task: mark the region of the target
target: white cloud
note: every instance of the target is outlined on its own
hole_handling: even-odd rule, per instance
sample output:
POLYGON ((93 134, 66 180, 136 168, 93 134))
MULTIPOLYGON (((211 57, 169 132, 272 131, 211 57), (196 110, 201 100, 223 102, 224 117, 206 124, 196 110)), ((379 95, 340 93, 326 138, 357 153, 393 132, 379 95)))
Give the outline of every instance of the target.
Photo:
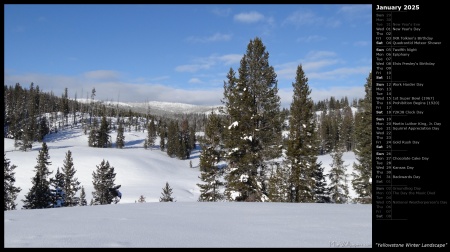
POLYGON ((116 79, 120 77, 120 73, 116 71, 106 70, 94 70, 96 71, 91 71, 83 73, 84 77, 91 79, 106 79, 104 80, 111 79, 116 79))
POLYGON ((305 37, 301 37, 296 40, 299 42, 304 42, 308 43, 313 42, 318 42, 326 40, 326 37, 318 35, 312 35, 305 37))
POLYGON ((372 21, 372 6, 369 4, 358 4, 354 5, 345 5, 338 9, 337 14, 339 14, 342 18, 344 20, 352 23, 352 26, 357 26, 362 23, 363 24, 370 24, 372 21))
POLYGON ((275 66, 277 75, 279 79, 289 79, 294 80, 299 63, 302 64, 302 67, 305 72, 306 76, 310 79, 315 77, 311 77, 313 71, 317 71, 327 66, 330 66, 338 63, 340 61, 336 59, 327 59, 315 60, 307 59, 309 60, 304 60, 297 62, 291 62, 275 66))
POLYGON ((313 12, 309 11, 295 11, 286 18, 282 23, 282 25, 293 25, 297 27, 299 27, 305 25, 312 25, 316 24, 321 23, 323 22, 323 18, 316 16, 313 12))
POLYGON ((199 37, 191 36, 187 38, 187 41, 194 43, 204 43, 213 42, 224 41, 228 41, 231 39, 232 35, 230 34, 223 34, 218 32, 208 37, 199 37))
POLYGON ((209 69, 211 66, 211 64, 207 64, 207 63, 205 64, 189 64, 178 66, 174 69, 178 72, 189 72, 193 73, 198 71, 202 69, 209 69))
POLYGON ((334 52, 330 51, 310 51, 306 56, 307 59, 310 60, 314 60, 322 58, 333 57, 337 56, 338 55, 334 52))
MULTIPOLYGON (((13 75, 5 74, 5 85, 12 86, 19 82, 23 88, 29 88, 30 83, 33 82, 36 88, 37 84, 42 92, 52 92, 56 95, 60 95, 64 93, 64 89, 67 88, 69 93, 69 97, 74 98, 76 93, 77 98, 86 98, 90 97, 91 91, 94 87, 96 90, 96 99, 101 100, 117 101, 119 98, 121 102, 167 101, 168 102, 178 102, 199 105, 215 105, 219 104, 223 94, 223 87, 217 87, 213 89, 205 90, 182 89, 156 83, 142 81, 138 83, 134 83, 116 80, 108 80, 92 78, 86 78, 84 74, 79 76, 60 76, 35 74, 13 75)), ((201 89, 205 89, 204 85, 201 89)))
POLYGON ((322 72, 314 72, 309 74, 310 78, 320 79, 325 80, 331 80, 335 79, 348 77, 349 75, 360 74, 368 74, 371 68, 372 67, 345 67, 343 68, 339 68, 328 71, 322 72))
POLYGON ((265 16, 260 13, 255 11, 250 11, 252 12, 242 13, 237 14, 234 16, 234 20, 239 22, 246 23, 255 23, 263 20, 265 16))
POLYGON ((355 5, 346 5, 341 7, 338 11, 338 13, 343 13, 347 15, 350 14, 354 15, 363 12, 361 13, 366 13, 371 11, 372 10, 372 6, 369 4, 359 4, 355 5))
POLYGON ((305 71, 311 71, 318 70, 326 66, 334 65, 338 63, 340 61, 336 59, 321 59, 323 60, 305 62, 302 66, 305 71))
POLYGON ((310 51, 304 58, 297 61, 280 64, 275 66, 276 72, 279 79, 288 79, 294 81, 296 75, 297 67, 301 64, 304 71, 308 79, 323 79, 323 69, 340 63, 343 61, 338 58, 336 53, 331 51, 310 51))
POLYGON ((220 57, 219 55, 218 60, 222 61, 225 65, 230 65, 234 64, 239 63, 243 56, 244 55, 238 54, 229 54, 221 56, 220 57))
POLYGON ((199 84, 204 83, 198 78, 191 78, 188 82, 188 83, 199 84))
POLYGON ((319 16, 313 12, 309 10, 300 10, 294 12, 287 17, 282 23, 283 27, 285 25, 292 25, 296 27, 296 28, 300 28, 302 26, 311 26, 318 25, 330 27, 337 27, 341 25, 341 21, 333 17, 328 17, 330 16, 325 17, 319 16))
POLYGON ((189 64, 177 66, 175 69, 178 72, 190 72, 192 73, 200 71, 200 70, 209 69, 213 66, 219 63, 221 63, 225 65, 230 65, 234 64, 239 63, 243 55, 237 54, 228 54, 220 56, 214 54, 207 57, 203 57, 197 58, 195 59, 193 64, 189 64))
POLYGON ((229 16, 231 12, 231 9, 229 8, 214 8, 212 11, 212 13, 216 15, 216 16, 225 17, 229 16))

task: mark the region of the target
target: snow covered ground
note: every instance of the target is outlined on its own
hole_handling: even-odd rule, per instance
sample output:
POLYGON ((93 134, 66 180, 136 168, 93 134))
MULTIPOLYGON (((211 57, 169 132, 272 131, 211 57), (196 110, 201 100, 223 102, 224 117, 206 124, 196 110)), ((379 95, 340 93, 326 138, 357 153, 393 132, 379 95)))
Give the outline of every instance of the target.
MULTIPOLYGON (((41 143, 34 143, 31 151, 24 152, 15 150, 13 140, 4 138, 4 146, 6 157, 16 166, 15 173, 16 185, 22 188, 17 200, 17 210, 5 211, 4 219, 5 247, 335 247, 344 246, 363 247, 372 246, 372 205, 348 204, 312 204, 223 202, 217 203, 197 202, 200 192, 197 183, 201 183, 198 165, 200 150, 195 150, 187 161, 169 157, 158 149, 144 149, 143 144, 146 132, 124 132, 126 145, 124 149, 88 147, 87 137, 80 128, 69 128, 54 134, 46 135, 45 140, 48 146, 51 164, 49 169, 56 172, 57 167, 61 168, 67 151, 71 151, 76 172, 75 176, 85 189, 87 202, 91 200, 93 191, 92 174, 103 159, 108 161, 117 174, 115 183, 121 185, 122 199, 117 205, 76 207, 69 208, 31 210, 21 210, 23 197, 29 191, 41 143), (177 202, 165 203, 158 202, 166 182, 173 188, 173 196, 177 202), (146 203, 136 203, 141 195, 145 197, 146 203)), ((350 175, 355 157, 352 152, 346 152, 343 157, 348 167, 346 172, 350 175)), ((332 161, 330 155, 319 156, 326 173, 332 161)), ((112 132, 111 137, 115 143, 116 132, 112 132)), ((350 184, 350 196, 355 196, 350 184)))

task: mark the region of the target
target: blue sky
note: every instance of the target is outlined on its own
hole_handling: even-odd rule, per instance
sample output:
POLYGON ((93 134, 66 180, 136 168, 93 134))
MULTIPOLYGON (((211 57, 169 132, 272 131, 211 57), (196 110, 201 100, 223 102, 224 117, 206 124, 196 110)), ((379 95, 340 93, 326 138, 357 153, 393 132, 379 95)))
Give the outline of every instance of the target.
POLYGON ((240 60, 245 53, 249 42, 259 36, 269 53, 269 64, 274 67, 277 76, 279 91, 283 107, 288 107, 292 98, 292 84, 298 64, 302 64, 311 90, 311 97, 316 101, 328 98, 347 96, 350 100, 364 97, 364 85, 372 65, 372 12, 370 4, 347 5, 327 4, 262 5, 203 4, 93 5, 89 4, 63 5, 41 4, 37 5, 7 4, 4 8, 4 70, 5 86, 19 83, 28 89, 32 81, 43 91, 61 95, 67 87, 70 97, 89 98, 92 88, 96 88, 96 99, 129 102, 162 101, 188 103, 202 105, 220 105, 227 73, 231 67, 237 72, 240 60))

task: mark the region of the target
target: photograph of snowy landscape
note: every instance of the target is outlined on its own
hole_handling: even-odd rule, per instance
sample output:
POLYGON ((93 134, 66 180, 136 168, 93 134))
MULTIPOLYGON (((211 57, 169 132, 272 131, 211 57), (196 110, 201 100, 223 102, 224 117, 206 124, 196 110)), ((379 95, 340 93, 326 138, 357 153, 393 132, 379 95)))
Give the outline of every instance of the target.
POLYGON ((5 12, 4 157, 4 248, 44 248, 135 247, 146 248, 197 247, 348 248, 372 248, 372 86, 371 57, 371 5, 208 5, 24 5, 6 4, 5 12))

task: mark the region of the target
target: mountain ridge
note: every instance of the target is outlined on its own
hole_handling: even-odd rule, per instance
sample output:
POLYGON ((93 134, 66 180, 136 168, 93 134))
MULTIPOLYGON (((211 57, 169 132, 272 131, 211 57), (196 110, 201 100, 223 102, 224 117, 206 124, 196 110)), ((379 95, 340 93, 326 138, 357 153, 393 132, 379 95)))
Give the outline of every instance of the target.
POLYGON ((93 101, 90 99, 78 99, 77 101, 84 103, 96 102, 103 103, 110 106, 118 106, 122 108, 127 108, 135 112, 142 113, 146 113, 149 111, 150 114, 157 115, 164 115, 187 114, 193 113, 196 114, 209 114, 213 111, 217 113, 222 105, 198 105, 185 103, 167 102, 158 101, 138 102, 120 102, 95 100, 93 101))

